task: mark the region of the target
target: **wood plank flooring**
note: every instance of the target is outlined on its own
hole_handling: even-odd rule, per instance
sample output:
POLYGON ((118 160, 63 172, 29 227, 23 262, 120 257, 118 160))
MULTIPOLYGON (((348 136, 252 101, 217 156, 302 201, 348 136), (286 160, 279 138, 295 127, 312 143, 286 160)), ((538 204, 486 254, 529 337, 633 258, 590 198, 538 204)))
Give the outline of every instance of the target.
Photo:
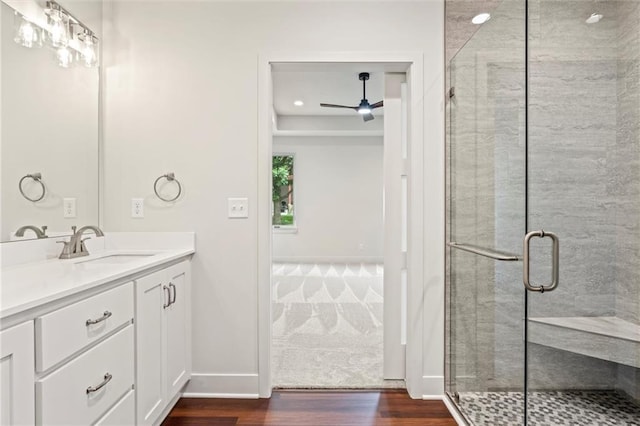
POLYGON ((392 425, 455 426, 456 424, 442 401, 412 400, 404 390, 386 390, 384 391, 274 391, 271 399, 224 399, 182 398, 176 405, 162 425, 165 426, 194 425, 267 425, 290 426, 345 426, 392 425))

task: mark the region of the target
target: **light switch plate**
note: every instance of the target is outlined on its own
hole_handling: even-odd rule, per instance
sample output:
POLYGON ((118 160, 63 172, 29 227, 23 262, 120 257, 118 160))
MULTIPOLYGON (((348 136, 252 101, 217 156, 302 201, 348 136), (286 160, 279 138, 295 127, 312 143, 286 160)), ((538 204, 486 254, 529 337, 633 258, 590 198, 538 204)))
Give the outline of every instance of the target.
POLYGON ((63 201, 63 217, 66 218, 74 218, 77 216, 76 207, 76 198, 64 198, 63 201))
POLYGON ((228 218, 248 218, 248 198, 228 198, 228 218))
POLYGON ((142 198, 132 198, 131 201, 131 217, 134 218, 143 218, 144 216, 144 199, 142 198))

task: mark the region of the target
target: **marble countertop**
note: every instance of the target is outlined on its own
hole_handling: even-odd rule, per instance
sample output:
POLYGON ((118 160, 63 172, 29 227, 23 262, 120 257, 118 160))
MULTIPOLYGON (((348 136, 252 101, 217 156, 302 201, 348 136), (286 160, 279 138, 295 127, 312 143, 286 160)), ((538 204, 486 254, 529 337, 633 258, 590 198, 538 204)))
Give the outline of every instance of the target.
POLYGON ((62 260, 57 258, 19 264, 2 268, 0 290, 0 319, 8 317, 56 301, 135 274, 193 254, 195 250, 194 246, 180 246, 173 249, 164 247, 160 249, 141 249, 140 245, 129 248, 109 248, 107 243, 105 248, 83 257, 62 260), (102 261, 96 262, 90 261, 116 255, 136 255, 135 257, 107 262, 102 261))

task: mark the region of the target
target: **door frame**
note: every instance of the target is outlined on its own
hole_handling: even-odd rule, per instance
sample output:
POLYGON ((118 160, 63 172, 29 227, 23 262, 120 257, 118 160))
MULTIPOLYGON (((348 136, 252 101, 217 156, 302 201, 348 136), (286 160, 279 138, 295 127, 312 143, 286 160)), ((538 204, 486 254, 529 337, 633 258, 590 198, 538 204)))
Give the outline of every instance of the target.
MULTIPOLYGON (((424 183, 425 170, 424 139, 424 60, 422 52, 320 52, 294 51, 290 52, 272 52, 259 54, 258 62, 258 138, 257 245, 258 345, 258 376, 259 398, 270 398, 272 391, 271 368, 271 352, 272 338, 271 334, 272 268, 271 184, 272 130, 273 111, 272 64, 279 63, 347 64, 354 63, 389 64, 406 64, 409 105, 408 148, 409 152, 408 231, 408 257, 406 374, 407 391, 414 398, 422 398, 425 391, 423 374, 424 330, 425 326, 424 311, 426 292, 424 281, 424 200, 425 196, 424 183)), ((442 384, 436 388, 444 388, 443 378, 435 376, 442 384)))

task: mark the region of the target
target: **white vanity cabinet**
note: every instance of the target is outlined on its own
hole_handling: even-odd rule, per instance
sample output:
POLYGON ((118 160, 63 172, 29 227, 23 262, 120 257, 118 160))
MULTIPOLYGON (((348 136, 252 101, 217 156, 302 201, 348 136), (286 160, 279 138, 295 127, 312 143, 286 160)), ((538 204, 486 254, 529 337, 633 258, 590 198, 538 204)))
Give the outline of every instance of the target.
POLYGON ((136 301, 135 305, 136 357, 136 399, 137 425, 156 424, 161 415, 165 413, 176 400, 180 390, 191 376, 190 268, 188 260, 169 267, 135 280, 136 301))
MULTIPOLYGON (((123 254, 122 249, 105 250, 96 257, 77 261, 62 261, 55 259, 15 265, 2 270, 2 297, 0 301, 0 426, 11 425, 86 425, 117 426, 160 423, 181 395, 181 391, 191 375, 190 259, 194 252, 192 232, 184 235, 169 235, 163 244, 179 246, 171 249, 160 249, 152 254, 140 254, 133 249, 123 254)), ((147 244, 148 236, 126 235, 122 241, 132 244, 147 244)))
POLYGON ((0 332, 0 425, 31 425, 35 423, 34 388, 34 330, 32 320, 0 332))
MULTIPOLYGON (((43 425, 91 425, 100 419, 134 387, 134 335, 133 282, 129 282, 35 318, 36 400, 36 423, 43 425)), ((134 410, 123 414, 131 424, 135 418, 134 410)))

